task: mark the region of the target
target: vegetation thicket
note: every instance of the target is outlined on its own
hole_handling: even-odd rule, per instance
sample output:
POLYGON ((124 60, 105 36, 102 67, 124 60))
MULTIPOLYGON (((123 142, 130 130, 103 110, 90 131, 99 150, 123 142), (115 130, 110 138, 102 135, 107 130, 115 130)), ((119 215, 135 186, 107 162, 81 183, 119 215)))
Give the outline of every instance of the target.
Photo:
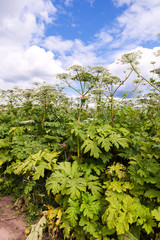
POLYGON ((160 134, 160 69, 153 69, 153 77, 148 80, 139 73, 138 66, 138 53, 130 53, 123 56, 119 61, 129 66, 124 80, 111 75, 108 70, 101 66, 84 68, 77 65, 72 66, 66 72, 57 76, 64 84, 52 86, 35 84, 31 89, 25 89, 15 88, 11 90, 1 90, 0 121, 0 194, 13 194, 16 206, 27 212, 29 220, 39 218, 39 222, 33 226, 27 240, 42 240, 42 232, 47 231, 50 239, 97 240, 130 240, 151 239, 156 240, 160 239, 160 134), (116 100, 115 95, 119 89, 128 79, 133 72, 138 76, 135 81, 136 87, 130 93, 124 94, 122 100, 116 100), (72 89, 78 96, 76 101, 66 97, 63 91, 65 87, 72 89), (137 94, 136 98, 126 98, 142 84, 145 91, 137 94))

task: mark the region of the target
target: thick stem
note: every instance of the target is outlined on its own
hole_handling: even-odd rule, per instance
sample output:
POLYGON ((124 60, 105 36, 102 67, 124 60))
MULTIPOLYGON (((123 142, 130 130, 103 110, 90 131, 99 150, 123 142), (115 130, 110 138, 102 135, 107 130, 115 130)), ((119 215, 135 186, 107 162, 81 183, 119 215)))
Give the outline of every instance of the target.
POLYGON ((113 96, 114 98, 113 89, 113 82, 111 85, 111 94, 110 95, 111 99, 110 97, 111 107, 111 116, 112 126, 113 128, 114 115, 113 102, 113 96))
POLYGON ((112 128, 114 124, 113 123, 114 119, 114 115, 113 104, 113 94, 111 94, 111 100, 110 98, 111 106, 111 114, 112 126, 112 128))
POLYGON ((80 118, 82 107, 82 99, 81 97, 81 101, 79 109, 78 118, 78 126, 80 122, 80 118))
POLYGON ((80 147, 79 136, 77 136, 77 153, 78 159, 80 156, 80 147))

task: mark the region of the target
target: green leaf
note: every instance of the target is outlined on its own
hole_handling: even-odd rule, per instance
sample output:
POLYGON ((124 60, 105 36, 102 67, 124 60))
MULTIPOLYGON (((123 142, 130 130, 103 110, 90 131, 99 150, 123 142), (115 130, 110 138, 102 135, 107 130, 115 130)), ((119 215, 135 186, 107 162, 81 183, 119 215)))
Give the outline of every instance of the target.
POLYGON ((76 200, 74 199, 80 198, 81 194, 81 192, 85 192, 86 190, 86 181, 84 177, 80 177, 84 174, 80 171, 80 168, 77 162, 75 160, 72 164, 72 166, 70 162, 63 162, 58 164, 55 168, 55 170, 50 177, 50 178, 47 179, 46 184, 46 188, 48 192, 48 194, 51 190, 53 194, 60 193, 63 195, 69 195, 71 199, 76 200))
POLYGON ((112 179, 114 180, 111 182, 109 181, 107 185, 108 185, 108 189, 111 190, 115 191, 119 193, 124 192, 129 189, 130 189, 134 188, 132 187, 130 182, 124 182, 119 180, 118 182, 116 179, 112 179))
POLYGON ((109 140, 113 143, 111 144, 114 144, 117 149, 119 149, 119 145, 120 145, 124 148, 130 147, 129 146, 128 144, 129 140, 125 138, 123 138, 118 134, 112 134, 109 136, 109 140))
POLYGON ((100 206, 100 202, 96 199, 96 197, 91 195, 88 193, 84 193, 82 196, 82 203, 80 207, 80 211, 84 213, 82 214, 88 218, 93 219, 94 215, 98 215, 99 212, 101 208, 100 206))
POLYGON ((152 198, 157 198, 157 201, 160 202, 160 191, 155 189, 150 189, 146 191, 144 195, 145 197, 152 198))
POLYGON ((120 212, 119 216, 116 221, 116 227, 117 233, 118 235, 123 234, 127 231, 129 230, 129 225, 127 217, 125 212, 120 212))
POLYGON ((85 192, 86 190, 86 183, 85 179, 81 178, 76 178, 68 180, 67 187, 66 185, 67 189, 66 194, 71 196, 70 197, 70 198, 75 199, 80 198, 81 192, 85 192))
POLYGON ((0 149, 3 148, 9 147, 10 145, 9 139, 5 138, 6 139, 0 139, 0 149))
POLYGON ((110 229, 106 226, 105 225, 102 229, 102 233, 103 237, 108 235, 112 235, 116 232, 114 231, 116 230, 110 229))
POLYGON ((71 225, 71 226, 75 227, 77 225, 78 221, 78 214, 80 214, 79 203, 78 201, 69 200, 69 206, 65 212, 66 214, 66 218, 70 221, 71 225))
POLYGON ((86 139, 83 144, 81 148, 84 149, 84 153, 86 153, 90 151, 90 155, 94 157, 95 158, 99 158, 99 156, 101 152, 101 151, 98 147, 96 142, 89 139, 86 139))
POLYGON ((125 136, 129 134, 130 133, 129 130, 126 129, 121 127, 122 128, 117 128, 119 132, 123 134, 125 136))
POLYGON ((83 227, 84 231, 90 234, 96 238, 98 237, 97 229, 97 225, 96 222, 92 221, 88 221, 88 219, 86 217, 82 216, 79 222, 79 225, 83 227))
POLYGON ((152 215, 153 217, 154 215, 154 218, 158 221, 160 221, 160 207, 157 209, 155 209, 151 211, 152 215))
POLYGON ((103 220, 106 220, 107 221, 107 225, 109 229, 114 229, 116 224, 116 220, 118 216, 118 211, 117 210, 119 209, 115 208, 111 208, 113 209, 108 209, 106 213, 107 217, 106 219, 105 214, 103 216, 103 220))
POLYGON ((101 144, 101 147, 105 149, 106 152, 110 152, 109 151, 112 145, 108 138, 97 137, 98 143, 100 146, 101 144))
POLYGON ((99 178, 93 175, 89 175, 91 176, 85 176, 85 178, 88 189, 90 189, 92 194, 93 195, 98 198, 100 197, 103 190, 102 189, 101 185, 98 180, 99 178))
POLYGON ((156 227, 156 222, 155 224, 154 220, 150 219, 144 223, 142 227, 144 230, 145 228, 145 232, 146 231, 148 235, 152 232, 154 232, 153 227, 156 227))
POLYGON ((72 228, 70 222, 66 217, 64 220, 63 218, 62 225, 61 223, 60 228, 64 228, 63 229, 64 238, 69 238, 70 237, 70 233, 72 228))
POLYGON ((113 155, 111 152, 107 152, 104 154, 100 154, 100 158, 102 159, 103 163, 107 163, 111 160, 109 159, 112 159, 113 155))
POLYGON ((50 169, 51 171, 51 169, 48 165, 47 163, 43 162, 41 164, 36 167, 35 168, 35 173, 33 175, 33 180, 37 180, 41 177, 44 177, 44 173, 45 169, 50 169))
POLYGON ((135 209, 136 208, 133 203, 134 203, 134 201, 132 197, 128 195, 126 195, 123 200, 123 204, 122 208, 124 212, 128 213, 128 217, 127 215, 128 219, 129 224, 130 223, 133 223, 132 216, 129 215, 129 213, 132 213, 135 209))
POLYGON ((122 164, 118 163, 115 164, 115 162, 112 166, 108 167, 109 171, 108 169, 108 174, 113 174, 111 173, 115 172, 116 176, 120 179, 124 178, 125 176, 126 167, 122 164))

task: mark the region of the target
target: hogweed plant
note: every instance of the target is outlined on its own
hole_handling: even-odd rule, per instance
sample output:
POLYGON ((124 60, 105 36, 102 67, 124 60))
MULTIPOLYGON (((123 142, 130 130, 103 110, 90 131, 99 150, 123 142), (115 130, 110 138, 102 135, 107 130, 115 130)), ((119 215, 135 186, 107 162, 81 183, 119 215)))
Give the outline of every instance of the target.
MULTIPOLYGON (((132 100, 132 106, 129 101, 124 101, 126 96, 121 100, 123 104, 116 105, 115 98, 116 94, 120 88, 130 77, 134 70, 131 66, 123 80, 111 75, 106 68, 99 66, 84 68, 75 64, 64 73, 57 76, 70 88, 76 92, 80 99, 80 104, 77 110, 74 102, 67 98, 60 86, 39 85, 33 88, 24 90, 6 91, 1 92, 7 102, 2 102, 0 111, 0 194, 8 194, 12 192, 16 200, 16 206, 28 213, 28 219, 39 218, 38 222, 31 227, 31 232, 26 239, 42 240, 44 230, 51 239, 68 240, 151 240, 158 240, 160 236, 159 230, 160 224, 160 178, 159 174, 160 168, 160 132, 159 91, 155 88, 146 95, 141 94, 139 98, 132 100), (94 99, 95 107, 91 109, 90 104, 94 99), (88 103, 87 114, 83 114, 88 103), (138 110, 136 110, 135 102, 139 104, 138 110)), ((153 84, 158 87, 157 79, 153 84)), ((136 60, 132 55, 134 64, 136 60)))

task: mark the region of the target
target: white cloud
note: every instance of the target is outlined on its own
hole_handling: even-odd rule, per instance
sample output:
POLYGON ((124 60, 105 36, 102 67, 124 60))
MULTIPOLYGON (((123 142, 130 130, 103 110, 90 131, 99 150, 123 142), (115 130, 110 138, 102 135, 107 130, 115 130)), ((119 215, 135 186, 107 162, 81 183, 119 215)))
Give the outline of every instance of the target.
POLYGON ((70 40, 64 40, 59 36, 53 36, 46 38, 41 44, 43 47, 51 51, 53 51, 59 54, 59 58, 63 64, 64 67, 66 68, 74 64, 78 64, 86 66, 91 65, 97 64, 99 60, 99 59, 96 55, 96 46, 94 43, 92 44, 85 45, 82 41, 78 39, 70 40))
POLYGON ((101 33, 95 34, 95 36, 97 39, 97 43, 101 45, 104 45, 112 41, 113 39, 113 37, 108 33, 104 30, 103 29, 99 32, 101 33))
POLYGON ((67 6, 70 6, 72 4, 73 0, 65 0, 65 3, 63 3, 67 6))
POLYGON ((135 1, 133 0, 113 0, 113 3, 118 7, 125 5, 123 4, 129 5, 133 2, 135 1))
POLYGON ((44 35, 45 24, 53 21, 56 13, 56 9, 53 5, 50 0, 42 1, 44 0, 39 0, 37 1, 33 0, 27 1, 29 0, 11 0, 13 1, 7 0, 3 1, 1 0, 0 17, 0 46, 5 45, 3 46, 10 45, 15 45, 28 46, 31 42, 44 35), (37 22, 37 18, 39 19, 37 22))
POLYGON ((159 16, 160 8, 160 3, 155 5, 153 4, 152 6, 149 4, 145 6, 138 2, 139 3, 136 2, 127 10, 124 13, 124 14, 117 19, 119 24, 120 28, 123 28, 121 35, 121 39, 123 43, 129 39, 129 41, 135 41, 140 43, 143 41, 155 40, 156 39, 156 35, 158 32, 160 28, 159 16))
POLYGON ((0 66, 0 71, 1 81, 6 81, 6 86, 8 82, 14 82, 12 83, 17 84, 22 81, 24 85, 26 81, 27 82, 32 82, 38 79, 40 80, 38 81, 43 81, 55 83, 57 81, 54 75, 61 72, 65 70, 63 68, 62 70, 61 62, 58 60, 54 60, 54 56, 52 52, 49 51, 47 52, 43 49, 37 46, 31 46, 24 51, 19 49, 16 51, 8 52, 10 51, 4 53, 8 55, 5 57, 1 54, 2 52, 0 51, 0 58, 4 60, 0 66))
POLYGON ((37 16, 40 16, 42 20, 49 21, 50 21, 55 13, 56 13, 56 9, 50 0, 44 0, 46 1, 40 0, 37 1, 33 0, 29 0, 31 1, 25 0, 20 0, 22 1, 16 0, 11 0, 13 1, 7 0, 3 1, 1 0, 1 6, 0 10, 1 20, 2 18, 11 17, 19 17, 24 13, 30 12, 31 13, 37 16), (49 17, 50 19, 50 20, 48 19, 49 17), (46 12, 45 14, 43 13, 46 12))
POLYGON ((2 24, 1 22, 0 37, 1 35, 0 42, 1 46, 4 45, 2 46, 10 45, 15 46, 20 45, 18 46, 28 45, 32 38, 32 35, 35 31, 36 35, 40 35, 42 34, 42 30, 41 27, 38 31, 37 27, 36 20, 35 16, 29 13, 27 13, 21 20, 16 17, 14 18, 4 18, 2 24))
POLYGON ((21 84, 26 85, 29 83, 38 79, 40 81, 46 81, 50 79, 52 82, 55 81, 55 74, 62 71, 62 69, 60 61, 54 59, 54 54, 39 47, 34 45, 40 38, 44 36, 45 25, 54 21, 56 14, 56 9, 52 4, 51 0, 29 0, 31 1, 25 0, 11 0, 13 1, 7 0, 3 1, 1 0, 0 17, 0 57, 1 61, 0 70, 0 78, 1 86, 6 88, 15 84, 21 84))
MULTIPOLYGON (((64 4, 67 6, 71 6, 74 0, 65 0, 64 4)), ((95 1, 96 0, 87 0, 85 1, 89 2, 90 6, 92 7, 95 1)))
POLYGON ((159 15, 160 11, 160 0, 140 0, 142 1, 136 0, 113 0, 116 7, 120 7, 125 4, 126 6, 120 15, 116 18, 111 26, 106 26, 106 28, 101 29, 98 35, 102 40, 106 38, 108 42, 108 48, 112 49, 121 48, 130 50, 131 49, 144 44, 150 41, 155 42, 159 41, 157 36, 156 36, 159 31, 160 27, 159 15), (111 40, 113 41, 108 41, 111 40))
POLYGON ((61 36, 52 36, 45 38, 41 45, 48 49, 52 51, 55 51, 60 53, 64 53, 71 50, 74 44, 75 43, 71 40, 63 40, 61 36))
POLYGON ((118 0, 116 1, 118 5, 119 6, 120 6, 125 3, 130 3, 130 5, 117 19, 117 23, 116 27, 117 33, 117 44, 119 41, 119 46, 125 44, 130 43, 135 44, 135 46, 142 43, 143 42, 152 41, 156 41, 156 35, 159 31, 160 27, 159 15, 160 9, 160 1, 158 0, 154 0, 152 1, 148 0, 144 0, 138 1, 140 0, 126 1, 118 0))

